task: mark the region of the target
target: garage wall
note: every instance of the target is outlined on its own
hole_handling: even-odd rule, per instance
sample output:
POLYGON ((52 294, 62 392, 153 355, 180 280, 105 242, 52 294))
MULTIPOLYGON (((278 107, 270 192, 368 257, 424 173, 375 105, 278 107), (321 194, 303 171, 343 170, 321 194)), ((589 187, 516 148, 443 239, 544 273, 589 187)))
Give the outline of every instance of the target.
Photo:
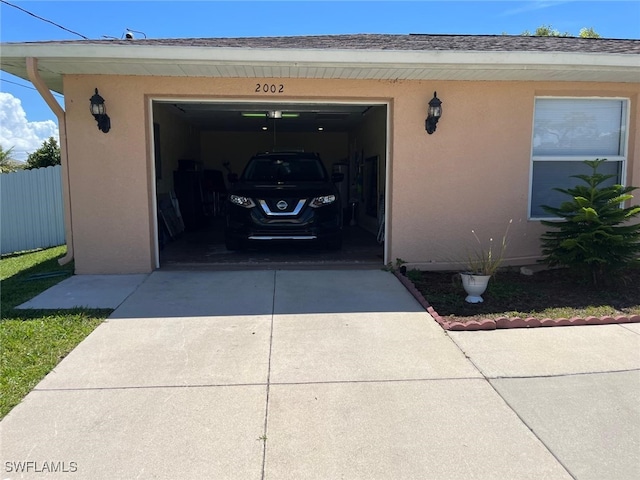
MULTIPOLYGON (((463 255, 467 245, 473 242, 472 229, 482 238, 499 238, 512 218, 510 258, 515 262, 531 262, 539 255, 539 237, 543 230, 539 222, 527 221, 531 134, 535 95, 621 96, 631 98, 628 183, 640 184, 639 84, 616 84, 541 82, 383 81, 282 79, 284 95, 255 93, 255 79, 173 78, 75 75, 65 77, 70 184, 76 265, 77 273, 131 273, 152 271, 155 262, 152 158, 150 144, 152 119, 147 98, 163 98, 227 100, 233 98, 261 101, 351 101, 363 103, 389 102, 392 121, 390 143, 392 147, 387 163, 390 179, 390 202, 387 206, 387 222, 390 228, 387 262, 401 258, 421 268, 440 268, 463 255), (99 131, 86 106, 96 86, 105 100, 113 127, 107 135, 99 131), (443 103, 443 115, 434 134, 429 136, 423 129, 427 106, 435 89, 443 103)), ((222 139, 203 135, 200 154, 207 157, 222 139)), ((634 201, 640 205, 640 194, 634 201)))
POLYGON ((358 224, 373 234, 377 234, 379 225, 377 216, 367 214, 367 208, 374 208, 377 213, 378 207, 377 203, 369 207, 369 199, 382 195, 384 198, 386 173, 386 155, 387 141, 386 136, 387 116, 386 107, 374 107, 365 115, 364 120, 358 129, 352 133, 350 142, 354 153, 361 155, 362 160, 366 164, 362 167, 363 175, 363 187, 358 206, 358 224), (378 187, 376 192, 371 192, 371 187, 369 183, 369 170, 370 166, 366 160, 373 157, 378 157, 376 166, 378 187))
POLYGON ((178 160, 183 159, 200 160, 200 132, 177 115, 173 114, 165 105, 153 104, 153 122, 159 124, 160 140, 161 176, 157 182, 157 194, 168 194, 173 188, 173 171, 178 169, 178 160))
MULTIPOLYGON (((258 152, 272 151, 274 147, 274 137, 273 132, 226 132, 206 131, 201 133, 201 145, 202 157, 206 167, 221 170, 226 173, 223 167, 223 162, 229 162, 231 170, 236 173, 240 174, 249 159, 258 152)), ((319 153, 328 169, 336 162, 346 158, 348 151, 348 133, 319 132, 310 134, 296 133, 276 133, 275 146, 280 149, 299 149, 304 146, 306 150, 319 153)))

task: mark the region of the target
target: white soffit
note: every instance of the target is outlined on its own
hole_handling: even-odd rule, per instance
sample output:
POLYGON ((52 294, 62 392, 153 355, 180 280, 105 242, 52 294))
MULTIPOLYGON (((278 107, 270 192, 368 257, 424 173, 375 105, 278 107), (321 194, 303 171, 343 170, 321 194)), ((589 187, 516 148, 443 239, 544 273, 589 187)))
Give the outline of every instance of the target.
POLYGON ((640 55, 599 53, 480 51, 430 51, 302 49, 228 48, 209 48, 182 46, 115 45, 3 44, 1 52, 3 70, 26 79, 25 58, 37 57, 40 73, 51 89, 58 91, 62 89, 62 74, 231 77, 240 78, 285 78, 447 80, 534 80, 636 82, 640 81, 640 55))

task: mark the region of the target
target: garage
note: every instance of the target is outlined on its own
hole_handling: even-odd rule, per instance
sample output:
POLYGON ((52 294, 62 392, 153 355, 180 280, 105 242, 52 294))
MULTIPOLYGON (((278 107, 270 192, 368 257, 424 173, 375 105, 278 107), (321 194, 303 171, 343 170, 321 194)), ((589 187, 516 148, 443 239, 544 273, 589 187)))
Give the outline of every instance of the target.
MULTIPOLYGON (((248 268, 267 265, 281 267, 324 266, 382 266, 384 262, 385 216, 385 196, 387 189, 387 102, 348 103, 336 101, 315 101, 267 102, 173 98, 155 98, 150 100, 152 124, 150 146, 153 152, 155 177, 157 264, 160 268, 206 268, 225 267, 248 268), (224 239, 226 202, 233 177, 241 174, 251 156, 265 152, 312 152, 318 154, 327 172, 343 179, 336 183, 342 212, 342 247, 330 249, 315 241, 275 242, 253 242, 239 250, 227 249, 224 239)), ((255 88, 278 89, 278 84, 263 84, 255 88)))

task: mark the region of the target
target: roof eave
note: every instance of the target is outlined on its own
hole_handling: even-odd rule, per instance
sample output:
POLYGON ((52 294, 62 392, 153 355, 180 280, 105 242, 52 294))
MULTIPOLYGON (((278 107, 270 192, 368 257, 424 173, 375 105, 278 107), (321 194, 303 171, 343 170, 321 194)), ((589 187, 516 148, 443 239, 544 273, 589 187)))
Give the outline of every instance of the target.
POLYGON ((162 76, 194 76, 192 70, 207 71, 206 76, 218 77, 239 76, 259 78, 280 73, 283 77, 302 78, 347 78, 370 79, 533 80, 637 82, 640 77, 640 55, 627 54, 595 53, 487 51, 453 51, 449 50, 429 51, 311 49, 233 48, 174 46, 75 44, 3 44, 0 53, 2 69, 22 77, 23 65, 28 57, 38 58, 43 77, 52 89, 58 91, 62 86, 62 76, 66 74, 120 74, 162 76))

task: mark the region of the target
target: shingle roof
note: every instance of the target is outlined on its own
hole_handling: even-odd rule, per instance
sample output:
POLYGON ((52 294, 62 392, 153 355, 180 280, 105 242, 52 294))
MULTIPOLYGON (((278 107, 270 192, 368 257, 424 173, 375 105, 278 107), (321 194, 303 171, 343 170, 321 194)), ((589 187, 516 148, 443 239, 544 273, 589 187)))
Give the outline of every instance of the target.
POLYGON ((170 46, 206 48, 280 49, 323 49, 348 50, 448 51, 509 52, 564 52, 589 53, 640 54, 640 40, 630 39, 598 39, 571 37, 549 37, 490 35, 440 35, 418 34, 399 35, 383 34, 351 34, 340 35, 220 38, 186 38, 121 40, 115 39, 91 40, 74 40, 33 43, 88 44, 170 46))
POLYGON ((608 39, 586 39, 571 37, 539 37, 496 35, 354 34, 274 37, 76 40, 2 44, 2 70, 27 79, 27 58, 36 58, 41 76, 51 90, 62 91, 64 74, 166 76, 189 76, 239 78, 314 78, 331 79, 525 81, 638 82, 640 78, 640 40, 608 39))

